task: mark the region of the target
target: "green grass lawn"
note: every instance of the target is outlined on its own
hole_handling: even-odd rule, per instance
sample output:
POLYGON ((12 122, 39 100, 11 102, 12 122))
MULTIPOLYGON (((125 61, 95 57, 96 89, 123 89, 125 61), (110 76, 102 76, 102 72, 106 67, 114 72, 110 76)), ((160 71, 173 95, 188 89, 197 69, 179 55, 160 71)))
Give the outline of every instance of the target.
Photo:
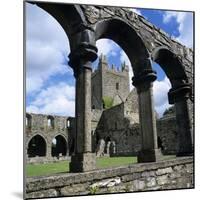
MULTIPOLYGON (((59 162, 43 164, 28 164, 26 167, 26 173, 28 177, 35 176, 42 176, 55 174, 60 173, 64 173, 69 172, 69 161, 61 161, 59 162)), ((133 163, 137 163, 137 157, 105 157, 101 158, 97 158, 97 168, 107 168, 116 166, 120 166, 129 164, 133 163)))

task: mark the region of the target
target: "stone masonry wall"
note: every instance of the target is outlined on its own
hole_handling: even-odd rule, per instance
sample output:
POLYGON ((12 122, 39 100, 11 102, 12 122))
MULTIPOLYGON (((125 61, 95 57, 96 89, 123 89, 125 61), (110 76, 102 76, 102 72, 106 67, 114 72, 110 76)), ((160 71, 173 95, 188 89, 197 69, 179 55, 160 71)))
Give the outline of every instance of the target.
POLYGON ((69 156, 71 144, 71 138, 75 130, 73 119, 74 118, 69 118, 70 124, 67 124, 68 117, 56 116, 52 116, 40 114, 27 113, 28 119, 29 117, 29 122, 26 127, 25 144, 27 158, 27 162, 31 163, 55 161, 57 160, 57 158, 52 157, 51 153, 52 147, 52 143, 53 139, 57 136, 62 136, 66 142, 67 154, 64 158, 64 156, 60 158, 59 159, 60 160, 64 159, 68 159, 67 157, 69 156), (46 155, 45 157, 41 157, 35 156, 37 157, 28 158, 28 147, 29 143, 34 136, 35 136, 38 135, 42 137, 45 141, 46 145, 46 155), (48 119, 49 117, 53 119, 53 126, 49 125, 48 124, 48 119))
POLYGON ((173 114, 172 116, 167 116, 162 118, 158 120, 157 121, 157 133, 158 137, 160 137, 162 143, 160 147, 162 151, 163 154, 176 154, 177 150, 177 139, 176 122, 176 118, 173 114))
POLYGON ((154 163, 133 164, 128 166, 123 166, 114 168, 97 170, 83 173, 69 173, 58 175, 43 177, 27 178, 26 187, 26 198, 33 198, 56 197, 68 196, 81 195, 89 195, 111 193, 121 193, 128 192, 145 191, 166 190, 171 189, 194 188, 193 162, 193 158, 189 157, 187 158, 179 158, 172 160, 167 160, 154 163))
POLYGON ((111 97, 114 101, 112 102, 116 105, 123 102, 127 97, 130 91, 129 86, 129 75, 128 66, 124 65, 123 65, 121 70, 117 70, 113 65, 112 68, 109 67, 105 56, 101 55, 100 59, 99 57, 99 62, 98 67, 92 74, 92 106, 94 106, 94 109, 103 109, 103 104, 102 106, 103 101, 103 97, 111 97), (118 89, 117 87, 118 84, 118 89))
POLYGON ((94 6, 80 5, 81 8, 87 21, 88 25, 94 28, 99 21, 107 20, 112 19, 118 19, 122 20, 132 27, 137 33, 140 36, 151 55, 157 47, 165 46, 177 56, 182 64, 184 68, 190 83, 194 84, 193 83, 193 64, 194 66, 193 59, 193 50, 190 48, 188 48, 180 43, 175 39, 171 37, 165 32, 161 29, 152 24, 146 19, 142 16, 135 13, 130 10, 130 8, 126 8, 98 6, 94 6))

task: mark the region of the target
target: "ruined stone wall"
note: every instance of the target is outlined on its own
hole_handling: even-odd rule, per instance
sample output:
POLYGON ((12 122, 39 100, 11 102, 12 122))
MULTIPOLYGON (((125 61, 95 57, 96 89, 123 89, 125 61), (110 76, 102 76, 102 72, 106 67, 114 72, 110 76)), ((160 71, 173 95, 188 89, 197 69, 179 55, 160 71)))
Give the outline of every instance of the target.
POLYGON ((117 19, 121 20, 125 22, 133 28, 141 38, 145 44, 146 47, 151 54, 157 47, 165 46, 177 56, 181 62, 187 74, 190 83, 194 82, 193 81, 193 50, 183 45, 174 38, 170 36, 165 32, 151 23, 146 19, 144 17, 133 12, 128 8, 111 7, 105 6, 94 6, 80 5, 81 8, 87 20, 88 26, 95 27, 98 22, 100 21, 112 19, 117 19))
MULTIPOLYGON (((104 139, 106 142, 108 139, 115 142, 115 154, 112 156, 127 155, 137 155, 137 153, 141 148, 141 138, 139 128, 139 120, 138 107, 136 91, 132 91, 128 97, 125 102, 115 106, 109 109, 104 110, 101 117, 96 130, 95 134, 98 139, 104 139)), ((97 145, 98 141, 96 141, 97 145)))
POLYGON ((193 159, 189 157, 187 158, 180 158, 173 160, 168 160, 162 161, 155 163, 151 163, 135 164, 127 166, 123 166, 114 168, 97 170, 89 172, 83 173, 62 174, 60 175, 44 177, 27 178, 26 187, 26 198, 34 198, 57 197, 67 196, 96 194, 115 193, 146 191, 164 190, 173 189, 194 188, 193 159))
MULTIPOLYGON (((139 120, 138 107, 137 94, 134 88, 129 95, 124 103, 118 105, 106 110, 104 110, 97 127, 95 134, 97 134, 99 139, 104 139, 106 142, 106 138, 109 137, 116 142, 116 156, 121 155, 136 155, 141 149, 141 138, 139 120)), ((177 140, 176 121, 176 117, 174 111, 173 112, 165 115, 161 118, 157 120, 157 131, 158 141, 159 147, 164 155, 176 154, 177 150, 177 140)))
POLYGON ((70 149, 70 145, 72 135, 74 135, 75 128, 74 125, 73 118, 69 118, 69 122, 67 122, 68 118, 69 117, 56 116, 52 116, 40 114, 27 113, 27 118, 25 141, 25 149, 27 157, 27 162, 33 163, 38 162, 43 162, 54 161, 58 159, 58 158, 57 158, 52 157, 51 152, 52 154, 52 143, 53 139, 57 136, 62 136, 66 142, 67 153, 66 157, 61 157, 60 160, 65 159, 68 155, 69 157, 70 149), (36 157, 28 158, 28 147, 29 143, 33 137, 38 135, 41 136, 44 140, 46 144, 46 156, 44 157, 36 157), (50 118, 53 120, 52 125, 48 122, 48 118, 50 118))
POLYGON ((176 117, 173 115, 169 116, 165 116, 157 121, 157 136, 160 137, 161 141, 161 145, 160 147, 162 151, 163 154, 176 154, 177 150, 177 139, 176 122, 176 117))

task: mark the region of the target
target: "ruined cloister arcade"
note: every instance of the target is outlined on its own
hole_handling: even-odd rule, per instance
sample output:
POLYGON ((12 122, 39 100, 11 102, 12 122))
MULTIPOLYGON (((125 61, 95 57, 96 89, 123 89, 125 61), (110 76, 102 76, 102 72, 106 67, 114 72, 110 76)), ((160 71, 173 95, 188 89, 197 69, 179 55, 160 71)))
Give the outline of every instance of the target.
MULTIPOLYGON (((156 121, 154 109, 153 95, 152 86, 157 77, 155 72, 152 68, 152 61, 158 63, 163 69, 170 81, 172 87, 168 93, 168 102, 175 105, 178 137, 179 139, 177 156, 185 156, 192 155, 193 151, 193 147, 192 140, 193 136, 191 123, 193 116, 191 116, 189 111, 193 104, 192 100, 193 94, 193 51, 187 48, 168 36, 168 35, 148 22, 147 20, 127 9, 120 9, 116 7, 93 6, 47 3, 42 3, 38 2, 36 5, 45 10, 57 20, 64 30, 68 37, 71 51, 69 55, 69 64, 73 70, 76 81, 76 91, 75 116, 76 122, 75 147, 75 151, 71 158, 70 169, 71 172, 83 172, 92 170, 96 168, 96 154, 92 151, 91 106, 91 84, 92 64, 97 58, 97 52, 96 41, 105 38, 110 39, 117 43, 126 53, 130 61, 133 71, 132 84, 136 87, 138 96, 140 129, 142 138, 142 149, 138 156, 138 162, 155 162, 159 160, 160 154, 158 147, 157 138, 156 121)), ((46 144, 45 139, 38 134, 28 142, 28 155, 34 154, 41 156, 40 154, 34 152, 34 140, 44 146, 42 155, 51 154, 52 156, 67 155, 68 151, 67 143, 67 139, 58 134, 54 136, 50 139, 57 138, 57 144, 62 143, 63 149, 47 148, 51 150, 46 150, 46 144)), ((30 126, 31 117, 29 115, 27 125, 30 126)), ((49 124, 53 129, 54 123, 50 121, 49 124)))

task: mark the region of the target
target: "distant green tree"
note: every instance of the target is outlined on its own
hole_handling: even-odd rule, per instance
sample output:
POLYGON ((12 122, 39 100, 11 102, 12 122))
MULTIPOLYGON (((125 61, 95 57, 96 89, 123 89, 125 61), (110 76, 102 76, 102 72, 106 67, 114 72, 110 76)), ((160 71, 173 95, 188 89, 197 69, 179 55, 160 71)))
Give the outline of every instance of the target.
POLYGON ((108 96, 104 96, 103 99, 103 104, 105 109, 111 108, 113 105, 113 98, 108 96))

